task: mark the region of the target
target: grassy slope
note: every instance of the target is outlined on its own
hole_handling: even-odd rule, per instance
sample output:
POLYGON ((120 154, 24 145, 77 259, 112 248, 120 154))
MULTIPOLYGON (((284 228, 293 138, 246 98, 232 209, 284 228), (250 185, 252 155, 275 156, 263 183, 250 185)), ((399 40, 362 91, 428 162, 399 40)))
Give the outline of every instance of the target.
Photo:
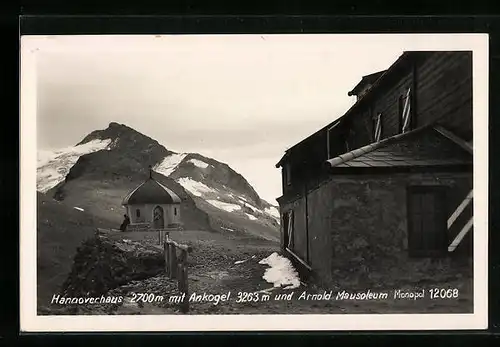
MULTIPOLYGON (((124 197, 147 178, 144 166, 140 164, 140 159, 134 158, 128 159, 118 151, 101 151, 82 156, 71 169, 66 181, 53 188, 47 194, 53 196, 71 206, 81 207, 100 218, 112 222, 115 228, 118 228, 123 218, 124 210, 122 203, 124 197)), ((192 229, 210 229, 208 216, 202 211, 197 208, 193 200, 181 186, 173 180, 155 173, 154 178, 175 192, 182 199, 181 214, 185 228, 192 229)))
MULTIPOLYGON (((102 219, 112 222, 115 228, 119 226, 123 217, 124 210, 121 204, 124 197, 147 177, 144 168, 139 159, 127 159, 119 153, 113 150, 93 153, 82 156, 71 169, 66 181, 51 190, 46 194, 56 196, 71 207, 75 206, 80 207, 102 219)), ((220 225, 272 240, 279 240, 279 228, 272 218, 267 218, 257 221, 251 221, 244 215, 240 213, 229 213, 213 207, 200 199, 191 197, 184 188, 171 178, 155 173, 154 178, 172 190, 182 199, 181 210, 182 221, 185 229, 194 230, 207 230, 218 229, 220 225)))
POLYGON ((53 294, 58 294, 60 287, 65 279, 70 270, 77 247, 81 244, 83 240, 93 235, 95 227, 110 227, 110 223, 95 217, 85 211, 80 211, 56 201, 43 194, 37 193, 38 218, 37 235, 37 273, 38 307, 44 306, 46 301, 50 300, 53 294))

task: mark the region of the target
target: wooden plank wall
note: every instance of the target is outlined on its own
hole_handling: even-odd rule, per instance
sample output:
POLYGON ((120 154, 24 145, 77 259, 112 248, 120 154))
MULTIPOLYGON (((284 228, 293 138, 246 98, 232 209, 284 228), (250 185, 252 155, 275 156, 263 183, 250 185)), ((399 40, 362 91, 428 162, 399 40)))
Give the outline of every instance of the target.
POLYGON ((287 161, 291 166, 291 185, 286 185, 283 168, 282 171, 282 185, 284 195, 296 192, 301 192, 311 179, 314 179, 318 174, 327 157, 327 140, 326 131, 320 131, 296 148, 292 149, 289 160, 287 161))
POLYGON ((293 209, 294 213, 294 221, 293 219, 294 226, 294 230, 293 234, 294 238, 294 243, 293 250, 295 254, 299 256, 302 260, 306 261, 308 260, 307 247, 307 234, 306 232, 307 228, 307 224, 305 204, 305 197, 297 201, 293 209))
POLYGON ((408 88, 412 87, 412 71, 408 70, 392 87, 385 92, 383 96, 377 99, 373 106, 374 114, 382 113, 382 134, 383 138, 393 136, 399 133, 400 125, 399 102, 399 98, 407 93, 408 88))
POLYGON ((467 141, 472 138, 472 52, 434 52, 432 56, 417 65, 417 91, 418 109, 417 122, 419 126, 440 120, 445 127, 462 137, 467 141))

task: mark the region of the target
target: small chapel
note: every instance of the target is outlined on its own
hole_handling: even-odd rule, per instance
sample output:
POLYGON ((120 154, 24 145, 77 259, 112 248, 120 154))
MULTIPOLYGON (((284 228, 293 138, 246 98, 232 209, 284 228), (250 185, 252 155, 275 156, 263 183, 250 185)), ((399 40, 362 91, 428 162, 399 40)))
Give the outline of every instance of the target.
POLYGON ((149 166, 149 177, 142 183, 131 191, 124 199, 122 204, 125 208, 126 215, 130 218, 130 223, 127 228, 127 231, 164 230, 171 229, 179 229, 181 226, 180 208, 181 200, 176 194, 153 178, 153 171, 151 166, 149 166))

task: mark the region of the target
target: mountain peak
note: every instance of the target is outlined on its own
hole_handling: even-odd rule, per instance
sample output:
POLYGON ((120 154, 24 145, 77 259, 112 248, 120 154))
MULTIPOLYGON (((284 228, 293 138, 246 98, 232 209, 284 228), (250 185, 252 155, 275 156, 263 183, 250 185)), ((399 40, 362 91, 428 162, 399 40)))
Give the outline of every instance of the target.
POLYGON ((107 129, 117 129, 121 128, 124 129, 128 129, 133 130, 133 129, 124 124, 122 124, 115 122, 110 122, 107 129))
POLYGON ((83 138, 77 145, 81 145, 94 140, 111 140, 115 147, 126 144, 130 145, 130 144, 142 146, 141 145, 151 146, 152 145, 157 146, 161 146, 157 141, 145 135, 126 125, 115 122, 110 122, 107 128, 93 131, 83 138))

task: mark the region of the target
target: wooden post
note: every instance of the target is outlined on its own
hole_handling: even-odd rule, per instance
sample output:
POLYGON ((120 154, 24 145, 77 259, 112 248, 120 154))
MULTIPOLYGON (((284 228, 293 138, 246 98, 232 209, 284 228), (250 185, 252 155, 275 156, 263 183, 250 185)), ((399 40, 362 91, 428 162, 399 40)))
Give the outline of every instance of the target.
POLYGON ((180 293, 184 295, 183 302, 182 300, 180 309, 182 313, 187 313, 189 310, 189 299, 188 286, 187 263, 187 250, 182 249, 181 252, 179 263, 177 268, 178 272, 178 286, 180 293))
POLYGON ((169 259, 170 263, 170 278, 171 278, 175 279, 177 274, 177 259, 176 248, 174 244, 169 243, 169 247, 170 253, 169 251, 170 257, 169 259))
POLYGON ((164 247, 165 271, 166 274, 168 278, 169 276, 170 278, 170 246, 165 240, 163 245, 164 247))
POLYGON ((183 244, 179 244, 173 240, 170 239, 169 232, 161 232, 165 235, 161 238, 163 239, 165 263, 165 271, 167 276, 171 279, 177 279, 178 285, 178 289, 183 298, 182 302, 180 304, 180 311, 186 314, 189 310, 189 299, 188 280, 187 261, 188 253, 192 252, 192 247, 183 244), (177 248, 180 250, 179 259, 177 259, 177 248))

